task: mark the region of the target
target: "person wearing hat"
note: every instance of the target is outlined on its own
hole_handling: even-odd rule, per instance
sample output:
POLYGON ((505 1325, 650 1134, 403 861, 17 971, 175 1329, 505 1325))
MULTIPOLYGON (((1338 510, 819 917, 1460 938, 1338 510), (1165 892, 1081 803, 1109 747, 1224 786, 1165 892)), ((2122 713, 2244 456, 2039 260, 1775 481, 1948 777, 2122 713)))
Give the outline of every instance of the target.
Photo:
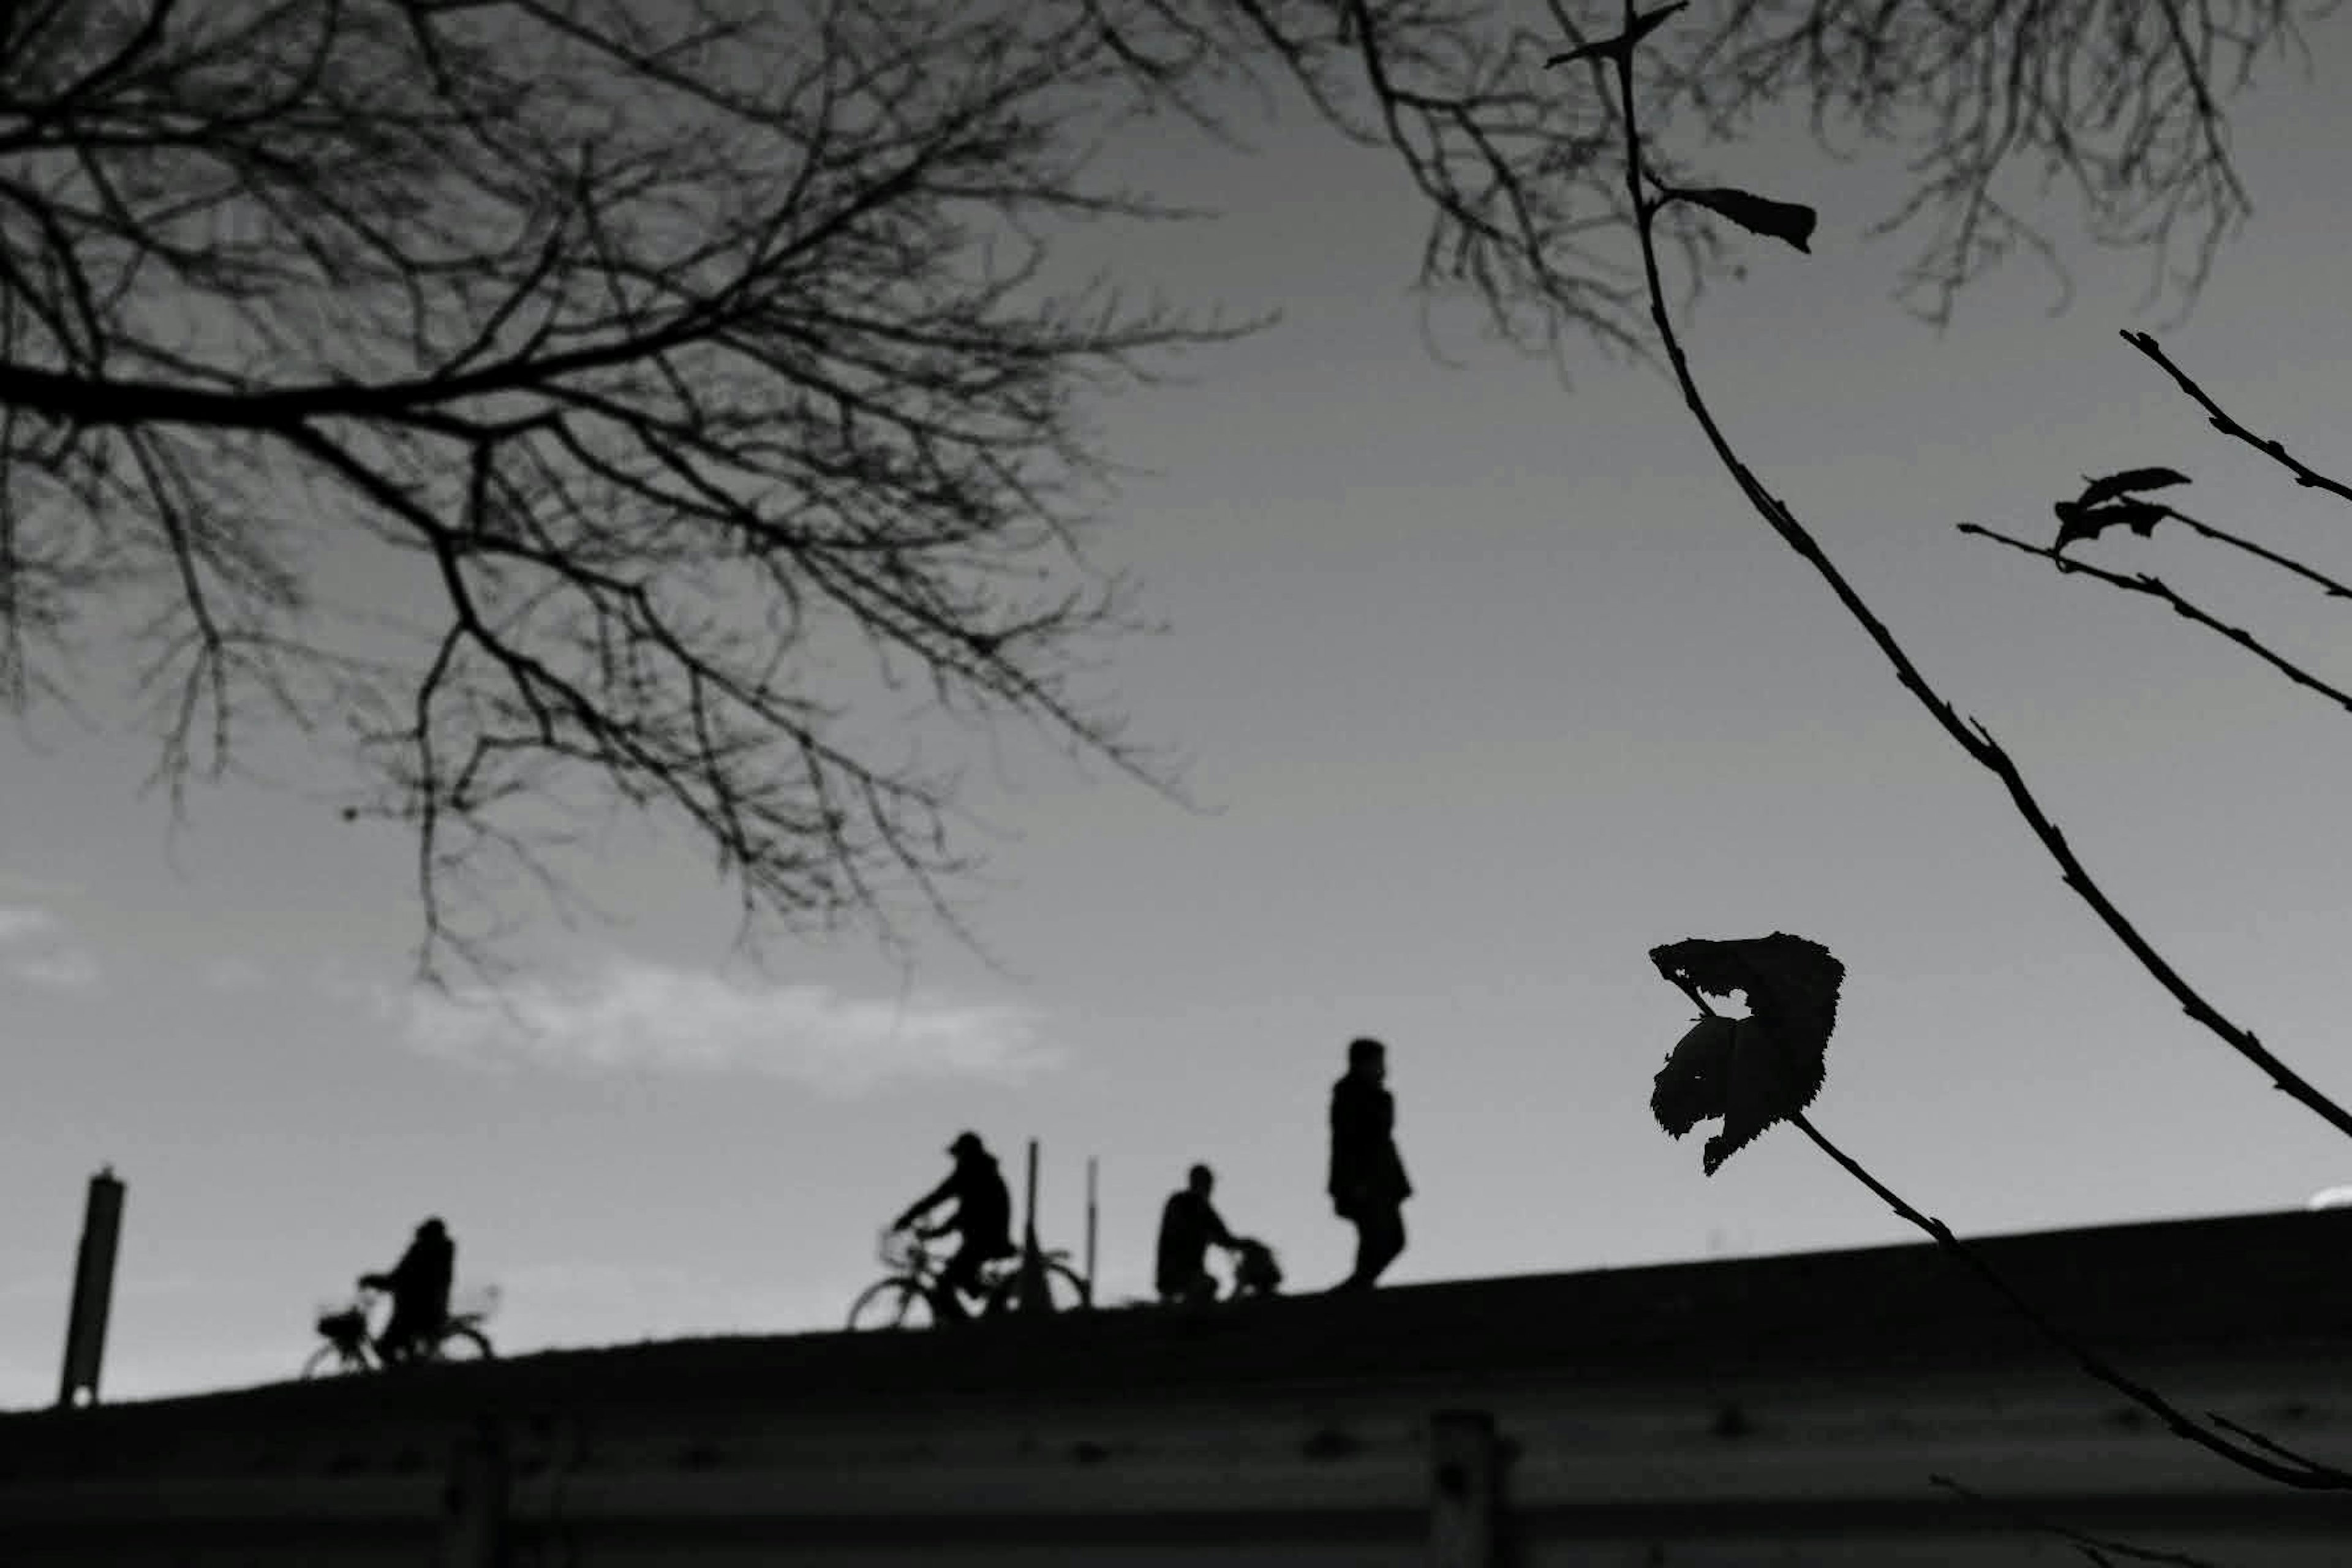
POLYGON ((430 1217, 423 1222, 394 1268, 386 1274, 365 1274, 359 1278, 362 1288, 388 1291, 394 1298, 393 1313, 375 1346, 379 1356, 388 1363, 419 1355, 433 1345, 447 1316, 456 1248, 441 1218, 430 1217))
POLYGON ((943 1317, 967 1317, 962 1296, 981 1294, 983 1264, 1016 1252, 1011 1238, 1012 1208, 1009 1190, 996 1161, 974 1132, 961 1132, 947 1149, 955 1167, 940 1184, 905 1211, 893 1224, 892 1230, 908 1229, 931 1210, 953 1199, 956 1211, 940 1224, 916 1232, 926 1240, 953 1232, 960 1236, 961 1246, 940 1276, 935 1303, 943 1317))

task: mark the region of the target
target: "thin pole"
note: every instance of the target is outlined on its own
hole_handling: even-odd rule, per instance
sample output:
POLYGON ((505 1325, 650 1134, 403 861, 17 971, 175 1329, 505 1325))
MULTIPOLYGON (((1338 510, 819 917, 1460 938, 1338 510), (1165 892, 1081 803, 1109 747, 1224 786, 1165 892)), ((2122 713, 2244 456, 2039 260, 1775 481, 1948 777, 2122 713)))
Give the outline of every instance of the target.
POLYGON ((1097 1157, 1090 1156, 1087 1163, 1087 1180, 1086 1267, 1085 1278, 1087 1304, 1091 1307, 1094 1301, 1096 1277, 1097 1225, 1097 1157))
POLYGON ((109 1317, 126 1186, 108 1165, 89 1179, 83 1227, 78 1248, 58 1406, 72 1408, 83 1394, 92 1405, 98 1402, 100 1372, 109 1317))
POLYGON ((1027 1157, 1025 1206, 1026 1210, 1025 1246, 1034 1254, 1037 1247, 1036 1213, 1039 1152, 1039 1141, 1033 1137, 1028 1141, 1027 1157))
POLYGON ((1045 1286, 1037 1237, 1036 1222, 1039 1142, 1033 1136, 1028 1142, 1025 1199, 1026 1219, 1020 1304, 1024 1310, 1036 1309, 1045 1300, 1045 1286))

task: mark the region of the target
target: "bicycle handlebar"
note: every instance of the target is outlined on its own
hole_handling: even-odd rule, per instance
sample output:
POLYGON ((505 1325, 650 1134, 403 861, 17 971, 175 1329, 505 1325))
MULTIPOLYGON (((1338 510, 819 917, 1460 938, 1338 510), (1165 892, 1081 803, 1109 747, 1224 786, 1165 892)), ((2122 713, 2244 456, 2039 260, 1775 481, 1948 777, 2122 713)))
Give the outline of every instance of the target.
MULTIPOLYGON (((919 1227, 893 1226, 883 1228, 878 1237, 877 1253, 884 1265, 894 1271, 914 1268, 919 1270, 938 1251, 919 1227)), ((1044 1263, 1067 1263, 1071 1255, 1066 1248, 1036 1248, 1037 1258, 1044 1263)), ((1024 1258, 1028 1249, 1016 1245, 1013 1251, 996 1262, 1024 1258)))
MULTIPOLYGON (((453 1291, 446 1312, 451 1317, 485 1318, 494 1313, 502 1300, 502 1288, 496 1283, 471 1284, 464 1291, 453 1291)), ((322 1305, 320 1310, 368 1310, 380 1300, 394 1294, 379 1274, 361 1278, 352 1295, 337 1300, 331 1306, 322 1305)))

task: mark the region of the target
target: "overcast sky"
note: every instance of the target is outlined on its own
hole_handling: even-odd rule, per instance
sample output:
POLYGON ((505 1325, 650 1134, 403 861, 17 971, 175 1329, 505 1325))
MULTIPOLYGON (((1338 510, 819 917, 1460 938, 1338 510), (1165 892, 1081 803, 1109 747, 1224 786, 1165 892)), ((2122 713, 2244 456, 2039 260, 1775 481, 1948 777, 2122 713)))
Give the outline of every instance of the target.
MULTIPOLYGON (((2352 1176, 2352 1149, 2179 1014, 2061 884, 1997 786, 1932 725, 1813 574, 1743 507, 1666 382, 1583 355, 1574 386, 1481 342, 1469 310, 1438 313, 1451 369, 1429 357, 1407 293, 1424 220, 1393 160, 1348 150, 1287 107, 1251 158, 1171 145, 1125 151, 1121 168, 1168 196, 1222 205, 1223 220, 1131 241, 1123 265, 1185 301, 1286 311, 1278 329, 1193 360, 1194 384, 1122 395, 1101 411, 1112 455, 1151 470, 1114 504, 1099 556, 1137 573, 1171 633, 1129 645, 1105 690, 1147 736, 1182 749, 1200 813, 1021 743, 976 801, 1004 832, 969 910, 1002 966, 930 939, 910 976, 866 945, 782 949, 764 973, 726 962, 734 903, 680 836, 617 828, 588 885, 625 923, 535 931, 513 998, 531 1036, 404 989, 417 923, 408 843, 289 795, 237 784, 194 795, 190 826, 168 846, 150 737, 43 716, 0 739, 0 977, 11 1078, 0 1136, 0 1405, 52 1399, 85 1180, 110 1161, 130 1186, 104 1387, 113 1398, 237 1385, 292 1373, 309 1348, 311 1311, 439 1213, 457 1237, 460 1278, 501 1284, 503 1350, 832 1326, 871 1276, 878 1228, 940 1174, 957 1130, 981 1131, 1018 1186, 1024 1140, 1042 1139, 1045 1239, 1081 1247, 1085 1160, 1100 1156, 1103 1294, 1142 1294, 1159 1202, 1196 1159, 1214 1166, 1226 1218, 1273 1243, 1299 1289, 1336 1280, 1352 1244, 1322 1194, 1326 1098, 1351 1035, 1385 1037, 1414 1198, 1395 1284, 1906 1240, 1913 1234, 1794 1134, 1772 1132, 1711 1178, 1649 1118, 1649 1081, 1691 1011, 1644 959, 1660 941, 1792 931, 1827 943, 1849 972, 1817 1121, 1893 1185, 1966 1234, 2287 1207, 2352 1176)), ((2339 1017, 2352 720, 2166 611, 1953 531, 1970 519, 2048 538, 2051 502, 2092 473, 2161 462, 2192 474, 2188 510, 2352 573, 2352 517, 2219 436, 2116 330, 2136 327, 2145 260, 2081 248, 2071 309, 2022 261, 1971 292, 1941 340, 1891 302, 1906 242, 1864 238, 1900 183, 1782 142, 1724 156, 1723 173, 1822 210, 1811 257, 1754 240, 1747 281, 1708 297, 1689 324, 1696 367, 1732 437, 1954 700, 2007 743, 2084 859, 2196 985, 2326 1090, 2352 1098, 2339 1017)), ((2343 17, 2315 26, 2319 86, 2278 61, 2238 111, 2235 142, 2258 212, 2168 350, 2242 420, 2349 469, 2343 297, 2343 17)), ((2162 570, 2344 678, 2347 612, 2168 531, 2095 545, 2090 558, 2162 570)), ((280 744, 267 758, 305 784, 336 769, 280 744)))

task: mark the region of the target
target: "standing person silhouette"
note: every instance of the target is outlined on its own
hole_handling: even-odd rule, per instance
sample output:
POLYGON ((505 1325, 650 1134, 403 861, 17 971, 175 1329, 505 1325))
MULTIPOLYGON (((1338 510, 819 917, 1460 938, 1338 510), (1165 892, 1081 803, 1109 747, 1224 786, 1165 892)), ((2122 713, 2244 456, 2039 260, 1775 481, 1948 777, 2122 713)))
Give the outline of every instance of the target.
POLYGON ((942 1184, 914 1204, 894 1222, 893 1230, 915 1228, 918 1221, 931 1210, 953 1199, 957 1210, 943 1224, 917 1230, 927 1240, 952 1232, 961 1236, 961 1247, 940 1275, 933 1302, 942 1318, 961 1319, 969 1315, 961 1297, 982 1292, 982 1268, 988 1261, 1015 1254, 1010 1233, 1012 1200, 997 1162, 974 1132, 961 1132, 947 1150, 955 1165, 942 1184))
POLYGON ((1336 1213, 1358 1228, 1358 1250, 1354 1271, 1334 1289, 1344 1291, 1371 1289, 1380 1274, 1402 1252, 1405 1241, 1401 1205, 1412 1192, 1393 1138, 1394 1100, 1385 1085, 1385 1047, 1379 1040, 1360 1037, 1349 1043, 1348 1072, 1333 1087, 1329 1114, 1331 1137, 1328 1189, 1336 1213))

